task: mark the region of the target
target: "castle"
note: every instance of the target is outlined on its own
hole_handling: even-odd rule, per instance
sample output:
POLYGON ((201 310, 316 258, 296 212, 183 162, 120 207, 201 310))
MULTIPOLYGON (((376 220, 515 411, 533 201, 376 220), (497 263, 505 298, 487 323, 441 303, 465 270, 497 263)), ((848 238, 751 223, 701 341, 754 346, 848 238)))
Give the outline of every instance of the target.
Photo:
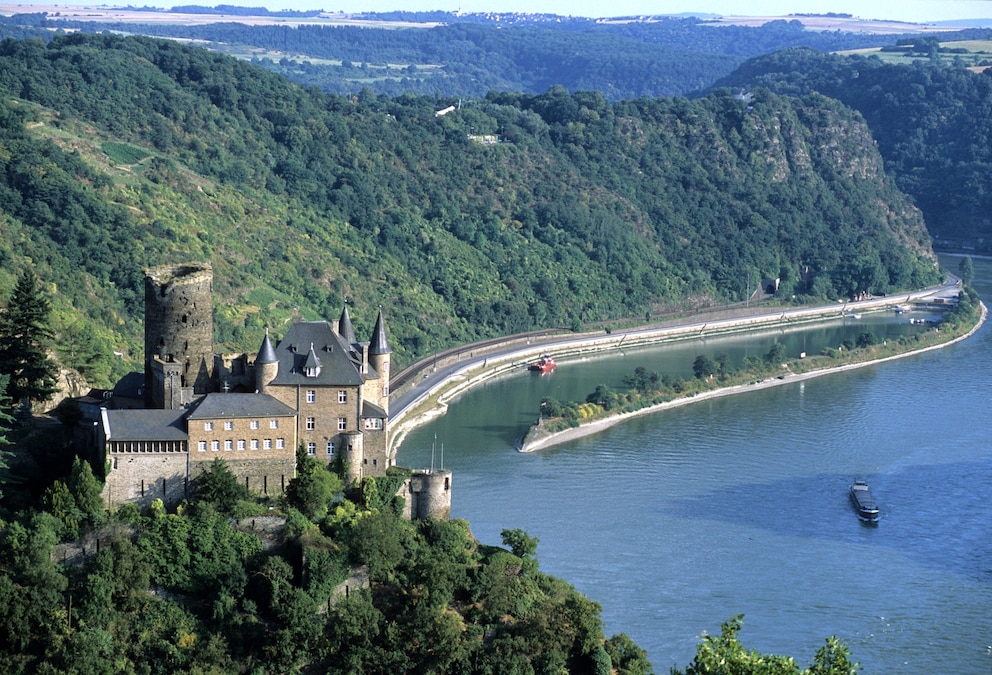
MULTIPOLYGON (((103 496, 108 507, 130 502, 147 507, 155 498, 172 505, 189 496, 195 477, 219 457, 252 494, 274 496, 282 494, 295 474, 297 447, 328 463, 341 461, 348 484, 355 485, 368 476, 383 476, 396 460, 389 454, 389 386, 391 353, 381 309, 368 342, 358 342, 346 306, 335 326, 325 321, 294 323, 276 344, 267 333, 257 354, 215 355, 213 343, 212 268, 205 263, 154 268, 145 271, 144 372, 134 408, 124 409, 126 398, 101 412, 98 445, 104 452, 107 471, 103 496)), ((450 510, 450 472, 414 472, 401 489, 408 517, 448 517, 450 510)))

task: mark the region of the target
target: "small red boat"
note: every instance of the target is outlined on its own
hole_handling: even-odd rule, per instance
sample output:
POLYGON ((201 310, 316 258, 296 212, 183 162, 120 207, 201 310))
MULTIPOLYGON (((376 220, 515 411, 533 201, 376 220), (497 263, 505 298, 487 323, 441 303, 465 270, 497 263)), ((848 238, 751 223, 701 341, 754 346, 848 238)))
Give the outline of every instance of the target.
POLYGON ((547 354, 545 354, 537 361, 531 363, 528 367, 530 371, 544 373, 551 372, 556 367, 556 363, 553 357, 547 354))

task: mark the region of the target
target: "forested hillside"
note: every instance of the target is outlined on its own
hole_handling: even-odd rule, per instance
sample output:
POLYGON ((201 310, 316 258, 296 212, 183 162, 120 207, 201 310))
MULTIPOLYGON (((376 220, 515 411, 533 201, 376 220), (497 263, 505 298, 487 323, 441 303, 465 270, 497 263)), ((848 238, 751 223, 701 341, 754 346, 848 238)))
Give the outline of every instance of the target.
MULTIPOLYGON (((901 36, 847 31, 806 30, 799 20, 773 20, 761 26, 714 25, 696 17, 626 17, 602 19, 509 13, 400 12, 350 15, 343 25, 259 25, 246 15, 272 16, 264 10, 223 6, 223 20, 218 9, 190 6, 160 12, 154 23, 142 24, 137 18, 115 23, 73 20, 58 13, 24 13, 0 21, 0 36, 24 37, 29 31, 46 38, 55 30, 136 34, 196 41, 198 45, 248 58, 299 83, 339 94, 356 94, 365 89, 392 96, 408 93, 482 98, 491 91, 517 91, 539 95, 555 84, 570 90, 600 91, 609 101, 641 97, 686 95, 707 87, 748 58, 795 46, 831 51, 895 44, 901 36), (215 23, 182 21, 178 12, 218 15, 215 23)), ((964 40, 976 31, 946 32, 964 40)), ((136 16, 150 8, 131 7, 136 16)))
POLYGON ((936 244, 949 249, 992 252, 992 194, 989 177, 992 173, 992 68, 979 72, 939 62, 904 65, 887 64, 876 57, 826 55, 807 49, 794 49, 753 59, 717 85, 767 87, 781 94, 804 96, 814 91, 839 100, 859 111, 868 123, 888 170, 902 190, 911 195, 921 210, 936 244))
MULTIPOLYGON (((836 102, 814 94, 798 100, 761 92, 748 102, 721 92, 701 99, 642 99, 611 104, 600 94, 553 88, 543 95, 497 94, 475 100, 375 96, 339 97, 301 88, 250 64, 162 40, 76 34, 51 41, 6 41, 0 44, 0 130, 1 291, 12 287, 14 271, 29 263, 58 294, 55 310, 61 326, 95 326, 101 339, 140 358, 141 268, 168 262, 205 259, 214 263, 218 339, 232 349, 256 349, 267 325, 278 335, 292 316, 335 318, 348 298, 359 334, 366 334, 377 304, 384 306, 400 362, 449 344, 539 327, 572 326, 694 304, 740 300, 764 277, 782 278, 781 296, 809 294, 841 298, 925 285, 938 277, 920 214, 887 179, 862 118, 836 102)), ((61 358, 71 364, 72 351, 62 346, 61 358)))

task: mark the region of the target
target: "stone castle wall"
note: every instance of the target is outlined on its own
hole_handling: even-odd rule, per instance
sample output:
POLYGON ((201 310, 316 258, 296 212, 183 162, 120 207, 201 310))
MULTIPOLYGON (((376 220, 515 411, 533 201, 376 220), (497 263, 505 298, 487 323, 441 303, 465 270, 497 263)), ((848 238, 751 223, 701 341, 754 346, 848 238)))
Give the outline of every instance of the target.
POLYGON ((121 504, 133 503, 143 510, 148 508, 154 499, 161 499, 167 507, 173 507, 187 497, 187 476, 188 456, 187 452, 150 452, 148 453, 109 453, 107 458, 110 465, 105 481, 103 493, 104 502, 108 508, 113 508, 121 504))
MULTIPOLYGON (((283 495, 289 483, 295 476, 295 453, 290 453, 290 457, 274 458, 243 458, 227 456, 222 457, 228 469, 232 472, 251 494, 258 496, 268 496, 273 497, 283 495)), ((209 467, 210 462, 191 462, 191 479, 194 493, 195 492, 197 476, 209 467)))

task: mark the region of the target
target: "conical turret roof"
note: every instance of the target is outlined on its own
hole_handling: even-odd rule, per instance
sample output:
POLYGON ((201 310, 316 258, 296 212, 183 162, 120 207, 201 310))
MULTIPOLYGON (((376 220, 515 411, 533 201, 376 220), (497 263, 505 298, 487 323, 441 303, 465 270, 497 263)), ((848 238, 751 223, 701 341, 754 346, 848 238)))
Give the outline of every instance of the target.
POLYGON ((338 322, 338 333, 348 345, 356 344, 357 341, 354 329, 348 312, 347 305, 345 305, 338 322))
POLYGON ((256 363, 263 364, 276 363, 278 360, 267 330, 255 361, 256 363))
POLYGON ((384 319, 381 308, 380 308, 374 328, 368 354, 374 354, 378 355, 391 353, 386 334, 384 319))

